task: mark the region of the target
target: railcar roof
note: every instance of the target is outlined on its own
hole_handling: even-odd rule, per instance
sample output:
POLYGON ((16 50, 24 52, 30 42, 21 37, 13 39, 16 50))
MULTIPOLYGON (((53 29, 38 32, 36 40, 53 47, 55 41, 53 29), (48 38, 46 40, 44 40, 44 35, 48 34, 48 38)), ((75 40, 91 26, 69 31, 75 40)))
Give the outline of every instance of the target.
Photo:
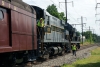
POLYGON ((22 1, 23 0, 2 0, 10 3, 13 5, 25 10, 32 13, 32 10, 30 6, 22 1))

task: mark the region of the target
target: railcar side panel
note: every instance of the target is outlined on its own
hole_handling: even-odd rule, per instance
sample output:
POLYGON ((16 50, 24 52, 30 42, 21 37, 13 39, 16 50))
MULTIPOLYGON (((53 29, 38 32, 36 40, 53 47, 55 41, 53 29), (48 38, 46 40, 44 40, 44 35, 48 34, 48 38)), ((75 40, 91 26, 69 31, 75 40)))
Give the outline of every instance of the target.
POLYGON ((31 17, 26 16, 27 21, 26 19, 27 22, 27 26, 26 31, 28 35, 32 35, 32 26, 33 20, 32 22, 31 17))
POLYGON ((34 39, 33 44, 34 44, 33 49, 36 50, 37 48, 37 30, 36 23, 36 19, 34 18, 32 18, 33 22, 33 30, 34 28, 33 32, 34 36, 33 37, 33 41, 34 39))
MULTIPOLYGON (((0 23, 0 52, 8 52, 24 50, 28 50, 37 49, 37 39, 36 24, 36 15, 28 12, 17 7, 12 5, 10 5, 11 9, 6 8, 2 7, 3 11, 4 10, 3 14, 4 12, 4 16, 3 21, 1 18, 0 23), (33 34, 32 33, 32 24, 33 26, 33 34), (8 9, 9 11, 11 13, 8 13, 8 9), (10 28, 9 26, 11 26, 11 30, 10 28), (33 37, 32 39, 32 34, 33 36, 33 37)), ((4 3, 6 3, 5 1, 4 3)))
POLYGON ((6 9, 0 8, 0 47, 9 47, 9 21, 7 11, 6 9))
POLYGON ((31 17, 26 16, 28 17, 26 17, 27 21, 27 27, 26 31, 28 35, 27 38, 27 50, 32 50, 33 49, 32 38, 32 22, 31 17))
POLYGON ((10 50, 12 50, 9 40, 10 42, 9 31, 9 22, 10 24, 9 19, 9 14, 7 9, 3 8, 0 7, 0 52, 12 51, 10 50))
POLYGON ((32 36, 27 36, 27 45, 26 46, 27 50, 32 50, 33 48, 32 40, 32 36))
POLYGON ((11 22, 12 26, 12 33, 16 33, 15 34, 19 32, 18 28, 20 27, 18 27, 19 23, 19 17, 18 19, 19 13, 18 12, 11 10, 11 20, 12 24, 11 22))
POLYGON ((18 27, 19 22, 18 15, 19 17, 18 12, 16 12, 12 10, 11 11, 11 23, 12 29, 11 27, 12 31, 12 47, 13 49, 11 50, 18 51, 19 49, 19 35, 17 33, 19 32, 18 27))
POLYGON ((12 34, 12 50, 14 51, 18 51, 19 49, 19 35, 17 34, 12 34))
POLYGON ((19 19, 19 26, 18 24, 19 30, 19 37, 20 35, 19 39, 20 45, 20 50, 26 50, 26 35, 27 37, 26 28, 26 22, 25 15, 19 13, 19 17, 18 15, 19 19))
POLYGON ((20 48, 18 49, 23 50, 27 50, 26 45, 27 42, 26 37, 27 39, 26 35, 19 35, 19 40, 20 48))
MULTIPOLYGON (((32 22, 31 17, 28 16, 18 12, 14 11, 12 11, 12 34, 15 34, 11 36, 14 38, 12 40, 13 48, 17 48, 16 49, 17 50, 31 50, 32 48, 32 22), (14 42, 17 42, 15 45, 14 42)), ((14 50, 15 50, 15 49, 14 49, 14 50)))

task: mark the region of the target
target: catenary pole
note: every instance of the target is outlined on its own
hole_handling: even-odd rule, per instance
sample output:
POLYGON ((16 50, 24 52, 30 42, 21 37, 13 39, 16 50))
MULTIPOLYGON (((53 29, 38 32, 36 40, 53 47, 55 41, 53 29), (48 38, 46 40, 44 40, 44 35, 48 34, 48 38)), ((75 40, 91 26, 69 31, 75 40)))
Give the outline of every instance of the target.
POLYGON ((67 22, 67 0, 65 0, 65 5, 66 17, 66 24, 67 22))

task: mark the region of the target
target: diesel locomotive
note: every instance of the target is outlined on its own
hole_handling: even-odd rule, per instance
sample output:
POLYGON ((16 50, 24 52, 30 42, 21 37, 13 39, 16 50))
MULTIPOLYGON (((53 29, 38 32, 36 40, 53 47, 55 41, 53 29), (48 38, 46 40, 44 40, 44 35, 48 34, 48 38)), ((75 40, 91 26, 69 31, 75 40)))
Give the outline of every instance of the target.
POLYGON ((74 42, 77 46, 79 50, 80 47, 80 36, 76 34, 78 34, 76 29, 72 27, 69 23, 67 23, 63 20, 61 20, 49 14, 48 12, 41 8, 37 6, 29 5, 25 3, 21 0, 0 0, 0 64, 1 66, 9 64, 18 64, 24 62, 37 60, 36 59, 39 57, 45 58, 46 59, 50 57, 51 56, 58 55, 62 55, 67 52, 70 52, 71 50, 71 46, 74 42), (45 25, 43 33, 44 33, 43 38, 41 39, 37 36, 39 36, 38 32, 39 33, 37 26, 37 22, 40 18, 44 18, 44 21, 45 25))

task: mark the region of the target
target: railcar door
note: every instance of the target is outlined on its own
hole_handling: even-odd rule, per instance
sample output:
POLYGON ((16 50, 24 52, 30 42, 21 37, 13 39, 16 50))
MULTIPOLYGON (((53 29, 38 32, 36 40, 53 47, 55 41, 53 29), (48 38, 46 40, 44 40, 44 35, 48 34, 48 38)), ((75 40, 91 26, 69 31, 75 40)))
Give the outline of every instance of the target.
POLYGON ((6 47, 10 46, 9 43, 9 24, 8 13, 6 9, 0 7, 0 49, 2 47, 6 47))

